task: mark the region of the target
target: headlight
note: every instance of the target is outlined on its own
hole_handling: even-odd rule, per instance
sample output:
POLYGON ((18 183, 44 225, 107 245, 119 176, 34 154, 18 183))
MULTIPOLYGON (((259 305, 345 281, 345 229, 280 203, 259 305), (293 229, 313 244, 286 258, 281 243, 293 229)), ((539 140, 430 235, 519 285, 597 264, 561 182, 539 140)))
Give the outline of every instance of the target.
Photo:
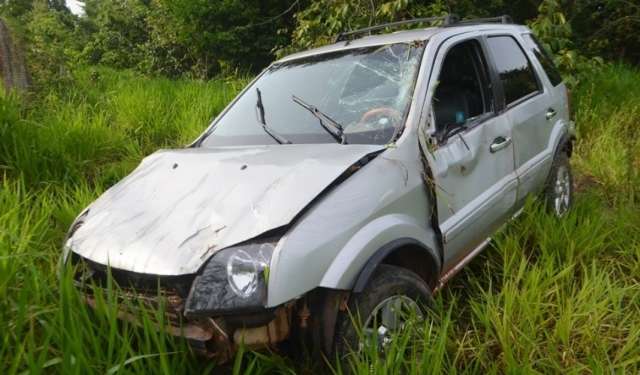
POLYGON ((275 243, 267 242, 258 244, 250 244, 226 249, 214 255, 195 279, 185 305, 185 316, 209 315, 218 313, 257 310, 266 304, 268 278, 270 261, 275 247, 275 243))
POLYGON ((227 275, 229 284, 233 292, 240 298, 248 298, 255 294, 260 283, 260 278, 267 278, 269 263, 273 248, 266 244, 261 244, 256 254, 251 254, 244 250, 240 249, 230 256, 227 262, 227 275))

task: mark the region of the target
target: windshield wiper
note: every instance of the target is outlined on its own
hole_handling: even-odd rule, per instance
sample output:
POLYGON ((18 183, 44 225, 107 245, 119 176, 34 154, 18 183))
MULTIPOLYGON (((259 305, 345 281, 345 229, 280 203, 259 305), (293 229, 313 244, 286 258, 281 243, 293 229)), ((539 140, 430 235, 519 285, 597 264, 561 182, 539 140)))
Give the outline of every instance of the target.
POLYGON ((261 91, 256 87, 257 97, 257 101, 256 105, 258 120, 262 127, 265 132, 280 144, 291 144, 293 143, 272 129, 272 128, 267 125, 265 115, 264 107, 263 105, 261 91))
POLYGON ((319 110, 317 107, 307 103, 300 98, 292 94, 292 100, 297 104, 307 110, 319 120, 320 124, 335 140, 341 144, 346 144, 346 138, 345 138, 343 126, 319 110))

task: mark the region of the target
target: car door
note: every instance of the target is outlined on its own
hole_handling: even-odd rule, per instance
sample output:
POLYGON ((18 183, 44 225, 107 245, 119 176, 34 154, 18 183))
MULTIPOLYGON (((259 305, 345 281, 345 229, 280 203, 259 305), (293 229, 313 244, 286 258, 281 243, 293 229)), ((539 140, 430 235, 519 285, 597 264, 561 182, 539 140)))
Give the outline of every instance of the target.
MULTIPOLYGON (((538 78, 548 102, 549 106, 545 112, 545 125, 540 130, 544 133, 540 136, 546 140, 540 143, 541 150, 539 158, 545 160, 539 164, 540 166, 537 173, 538 178, 533 180, 538 183, 538 187, 542 186, 548 177, 552 162, 555 155, 555 151, 556 144, 551 140, 558 139, 553 137, 554 129, 561 129, 570 122, 569 106, 566 86, 551 57, 531 32, 520 34, 523 42, 522 45, 527 53, 529 58, 535 69, 538 78)), ((537 187, 534 184, 530 189, 537 187)))
POLYGON ((518 205, 522 205, 527 194, 535 191, 543 186, 549 170, 552 154, 548 147, 554 120, 558 111, 555 104, 533 66, 531 59, 517 35, 503 34, 487 35, 487 47, 494 62, 494 67, 499 77, 501 94, 499 106, 503 107, 508 119, 513 125, 514 160, 516 173, 519 179, 519 183, 517 199, 518 205))
POLYGON ((483 44, 479 37, 464 36, 449 39, 440 46, 435 57, 427 96, 429 123, 427 133, 428 145, 422 146, 430 151, 424 153, 431 166, 437 200, 438 220, 444 243, 444 271, 448 270, 454 266, 471 251, 483 244, 493 231, 503 223, 511 212, 516 199, 517 179, 514 170, 514 160, 511 123, 505 114, 498 113, 496 105, 496 95, 493 89, 496 76, 491 73, 483 44))

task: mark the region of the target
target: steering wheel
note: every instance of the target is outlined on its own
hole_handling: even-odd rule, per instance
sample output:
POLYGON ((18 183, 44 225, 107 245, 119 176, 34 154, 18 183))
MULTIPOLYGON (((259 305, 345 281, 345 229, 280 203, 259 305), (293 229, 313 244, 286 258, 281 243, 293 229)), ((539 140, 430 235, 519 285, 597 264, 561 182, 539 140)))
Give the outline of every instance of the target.
MULTIPOLYGON (((378 107, 370 110, 364 113, 359 121, 359 124, 372 124, 376 119, 375 123, 383 126, 388 124, 389 122, 393 127, 397 127, 399 122, 402 117, 401 113, 397 110, 393 108, 389 107, 378 107)), ((380 126, 376 126, 375 128, 380 128, 380 126)))

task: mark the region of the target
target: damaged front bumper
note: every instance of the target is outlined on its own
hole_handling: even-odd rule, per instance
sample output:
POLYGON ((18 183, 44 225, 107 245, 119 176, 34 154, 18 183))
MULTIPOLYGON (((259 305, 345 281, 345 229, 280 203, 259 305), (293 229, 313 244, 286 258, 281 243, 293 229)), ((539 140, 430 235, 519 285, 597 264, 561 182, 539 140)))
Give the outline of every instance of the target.
MULTIPOLYGON (((221 362, 226 362, 234 355, 240 345, 255 349, 276 345, 288 338, 290 333, 292 305, 282 306, 272 311, 265 312, 260 315, 247 316, 245 320, 269 320, 264 324, 257 326, 247 326, 241 323, 243 319, 236 316, 232 321, 238 324, 230 324, 225 317, 217 317, 190 319, 184 318, 181 312, 171 303, 167 303, 163 312, 165 319, 152 321, 158 331, 163 331, 173 336, 184 338, 197 353, 221 362)), ((118 318, 143 327, 141 317, 141 311, 129 308, 130 304, 125 303, 119 305, 118 318)), ((143 297, 139 294, 130 292, 123 293, 134 301, 149 300, 147 295, 143 297)), ((85 300, 89 306, 96 309, 97 303, 95 297, 90 294, 85 294, 85 300)))
POLYGON ((241 345, 254 349, 273 346, 287 339, 290 334, 294 302, 270 309, 265 308, 245 313, 228 312, 223 315, 201 316, 185 316, 185 308, 190 284, 194 281, 194 276, 161 278, 157 277, 152 278, 124 271, 111 269, 84 260, 78 264, 74 278, 76 285, 83 295, 85 302, 95 310, 100 310, 100 306, 117 304, 117 318, 139 326, 152 326, 159 331, 174 336, 184 338, 197 353, 219 362, 226 362, 232 357, 241 345))

